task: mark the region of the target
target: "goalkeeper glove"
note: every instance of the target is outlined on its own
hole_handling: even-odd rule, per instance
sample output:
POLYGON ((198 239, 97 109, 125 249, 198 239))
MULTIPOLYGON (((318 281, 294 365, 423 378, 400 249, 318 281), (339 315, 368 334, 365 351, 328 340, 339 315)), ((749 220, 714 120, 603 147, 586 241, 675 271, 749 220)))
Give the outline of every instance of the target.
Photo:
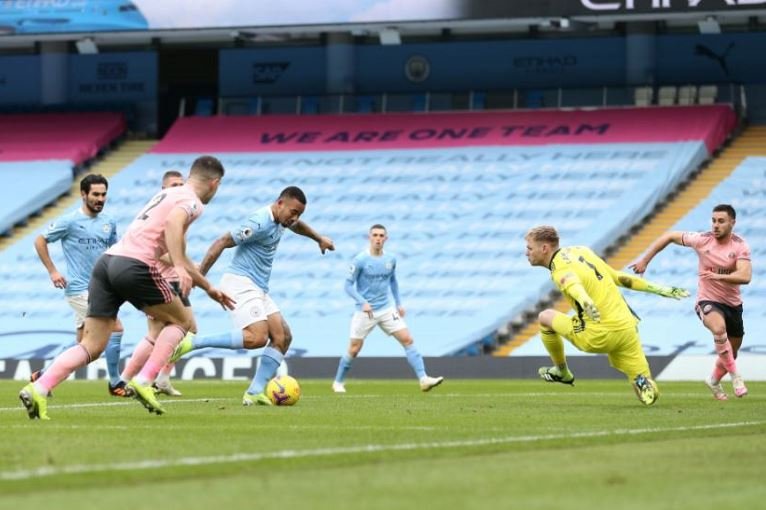
POLYGON ((653 286, 652 292, 661 296, 678 300, 691 296, 688 290, 682 288, 667 286, 653 286))
POLYGON ((583 310, 588 316, 591 320, 598 323, 601 319, 600 313, 593 302, 594 301, 588 300, 583 300, 580 304, 583 310))

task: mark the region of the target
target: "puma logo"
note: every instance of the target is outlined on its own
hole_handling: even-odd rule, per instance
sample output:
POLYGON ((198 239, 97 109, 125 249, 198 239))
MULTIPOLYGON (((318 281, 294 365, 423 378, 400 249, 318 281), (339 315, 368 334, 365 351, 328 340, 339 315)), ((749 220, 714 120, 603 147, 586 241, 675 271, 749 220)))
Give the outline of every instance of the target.
POLYGON ((718 63, 727 78, 731 77, 727 63, 727 59, 731 50, 735 47, 735 43, 731 41, 727 47, 720 55, 703 44, 699 44, 695 45, 695 54, 699 56, 703 56, 712 60, 718 63))

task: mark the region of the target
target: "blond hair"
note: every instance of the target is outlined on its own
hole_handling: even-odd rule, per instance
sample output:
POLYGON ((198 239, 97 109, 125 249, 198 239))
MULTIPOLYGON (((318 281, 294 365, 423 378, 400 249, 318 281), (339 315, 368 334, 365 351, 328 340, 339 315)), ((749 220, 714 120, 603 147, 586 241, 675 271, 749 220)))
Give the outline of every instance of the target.
POLYGON ((555 228, 547 225, 543 225, 541 226, 533 227, 526 233, 525 238, 527 240, 531 240, 537 242, 548 243, 558 248, 559 243, 559 237, 555 228))

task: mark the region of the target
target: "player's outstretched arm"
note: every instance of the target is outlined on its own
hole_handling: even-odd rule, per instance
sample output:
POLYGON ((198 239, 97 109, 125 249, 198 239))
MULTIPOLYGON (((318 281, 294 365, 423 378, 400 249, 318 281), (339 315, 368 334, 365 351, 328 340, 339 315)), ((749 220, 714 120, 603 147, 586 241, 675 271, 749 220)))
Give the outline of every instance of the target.
POLYGON ((577 302, 585 313, 595 322, 600 322, 600 313, 592 299, 587 292, 578 276, 572 272, 567 272, 562 275, 557 275, 557 278, 554 280, 561 291, 569 295, 573 300, 577 302))
POLYGON ((306 223, 300 220, 299 220, 289 228, 297 234, 307 237, 317 242, 323 255, 327 250, 334 251, 335 247, 333 241, 329 237, 323 236, 318 233, 306 223))
POLYGON ((629 265, 629 268, 633 270, 636 274, 643 274, 646 270, 648 265, 654 257, 671 243, 681 245, 683 244, 682 237, 684 232, 676 231, 670 231, 661 235, 650 247, 644 255, 629 265))
POLYGON ((213 266, 225 249, 237 246, 230 232, 227 232, 212 243, 199 265, 199 270, 202 275, 206 275, 211 267, 213 266))
POLYGON ((50 255, 45 237, 38 235, 34 242, 35 249, 39 258, 45 267, 47 269, 54 287, 64 289, 67 284, 66 278, 58 271, 50 255))
POLYGON ((690 294, 688 290, 679 287, 667 286, 648 281, 640 277, 611 269, 612 277, 616 284, 622 287, 642 292, 646 292, 656 294, 661 296, 678 300, 689 296, 690 294))

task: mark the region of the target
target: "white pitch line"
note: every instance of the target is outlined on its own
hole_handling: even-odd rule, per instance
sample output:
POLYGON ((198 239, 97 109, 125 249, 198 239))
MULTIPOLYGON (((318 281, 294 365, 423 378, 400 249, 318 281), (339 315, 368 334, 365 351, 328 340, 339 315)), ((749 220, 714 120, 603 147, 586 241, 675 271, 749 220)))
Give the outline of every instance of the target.
MULTIPOLYGON (((135 406, 137 402, 133 399, 125 399, 124 401, 114 402, 104 402, 57 405, 49 405, 47 409, 67 409, 82 408, 105 407, 135 406)), ((171 403, 187 403, 206 402, 232 400, 228 398, 199 398, 197 399, 184 399, 162 400, 162 404, 171 403)), ((0 412, 26 411, 21 404, 16 407, 8 407, 0 408, 0 412)))
MULTIPOLYGON (((470 394, 471 398, 523 398, 556 397, 563 395, 567 392, 528 392, 524 393, 492 393, 470 394)), ((101 402, 74 404, 49 405, 47 409, 58 409, 104 407, 115 407, 135 405, 133 399, 125 399, 125 401, 111 402, 101 402)), ((334 398, 339 401, 352 399, 357 400, 391 399, 390 395, 353 395, 345 394, 332 396, 328 395, 305 395, 301 398, 308 400, 334 398)), ((224 401, 238 401, 240 397, 218 397, 214 398, 181 399, 177 398, 160 400, 164 404, 224 401)), ((700 391, 699 393, 672 393, 673 397, 698 398, 712 401, 709 392, 700 391)), ((431 399, 446 398, 466 398, 466 393, 429 393, 425 398, 431 399)), ((626 396, 629 400, 631 393, 617 391, 613 392, 587 392, 588 396, 600 397, 617 396, 626 396)), ((0 407, 0 412, 26 411, 21 405, 14 407, 0 407)), ((667 400, 668 395, 663 393, 663 401, 667 400)), ((416 394, 412 394, 412 398, 419 398, 416 394)), ((755 397, 748 397, 749 401, 755 397)))
POLYGON ((372 453, 469 447, 518 443, 525 443, 554 440, 633 435, 733 428, 766 424, 766 421, 726 423, 681 427, 606 430, 565 434, 536 435, 481 438, 468 440, 416 443, 384 444, 372 444, 332 448, 324 448, 300 450, 284 450, 198 457, 183 457, 175 459, 161 459, 105 464, 77 464, 66 466, 47 466, 32 469, 0 472, 0 480, 17 480, 32 479, 65 474, 83 474, 96 472, 146 470, 175 467, 251 462, 272 459, 287 459, 332 456, 350 454, 367 454, 372 453))

